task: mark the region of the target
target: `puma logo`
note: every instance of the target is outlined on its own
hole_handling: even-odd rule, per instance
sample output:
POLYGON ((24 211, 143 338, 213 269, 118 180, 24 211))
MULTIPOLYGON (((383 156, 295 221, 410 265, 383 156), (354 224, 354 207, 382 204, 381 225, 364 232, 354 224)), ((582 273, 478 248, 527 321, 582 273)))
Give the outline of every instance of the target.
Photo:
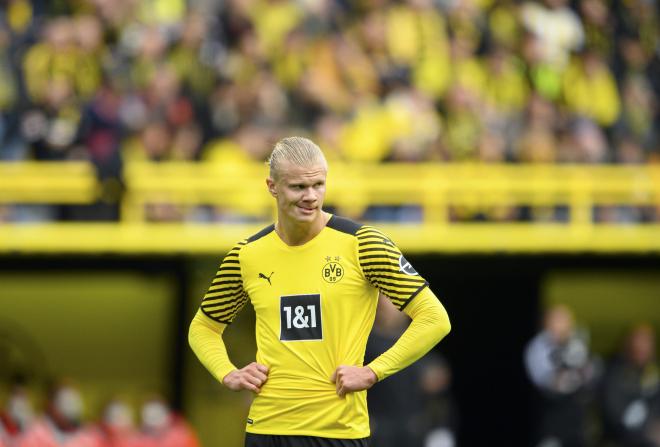
POLYGON ((271 285, 272 287, 271 279, 270 279, 274 273, 275 272, 270 272, 272 273, 268 276, 262 273, 259 273, 258 278, 267 280, 270 286, 271 285))

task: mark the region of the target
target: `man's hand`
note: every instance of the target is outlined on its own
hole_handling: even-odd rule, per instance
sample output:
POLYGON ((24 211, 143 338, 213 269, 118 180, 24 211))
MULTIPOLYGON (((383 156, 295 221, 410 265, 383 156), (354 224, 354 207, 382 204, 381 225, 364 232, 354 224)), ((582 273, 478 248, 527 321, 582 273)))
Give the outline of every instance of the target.
POLYGON ((232 391, 239 391, 245 389, 258 394, 261 390, 261 388, 266 381, 269 370, 267 366, 253 362, 241 369, 233 370, 224 377, 223 384, 232 391))
POLYGON ((340 397, 344 397, 347 393, 351 392, 360 391, 368 389, 375 384, 378 380, 377 376, 373 370, 367 366, 361 367, 340 365, 336 370, 331 377, 331 381, 336 384, 337 393, 340 397))

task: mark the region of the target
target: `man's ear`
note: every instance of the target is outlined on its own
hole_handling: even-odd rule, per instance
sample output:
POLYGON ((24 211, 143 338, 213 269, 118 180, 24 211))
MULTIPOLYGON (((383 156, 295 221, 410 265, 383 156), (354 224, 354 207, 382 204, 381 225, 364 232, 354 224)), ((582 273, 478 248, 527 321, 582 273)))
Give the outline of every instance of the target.
POLYGON ((270 193, 273 197, 277 197, 277 192, 275 186, 275 181, 271 178, 270 177, 266 179, 266 182, 268 189, 270 193))

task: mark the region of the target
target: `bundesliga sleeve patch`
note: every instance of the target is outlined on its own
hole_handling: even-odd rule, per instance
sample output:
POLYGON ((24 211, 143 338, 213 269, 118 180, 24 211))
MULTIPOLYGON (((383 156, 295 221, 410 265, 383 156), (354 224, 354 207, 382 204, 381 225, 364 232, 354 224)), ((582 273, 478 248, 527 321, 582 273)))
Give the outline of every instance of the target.
POLYGON ((323 340, 320 294, 309 294, 307 295, 292 295, 280 297, 280 341, 323 340))
POLYGON ((410 263, 402 254, 399 258, 399 267, 400 271, 410 276, 416 276, 419 274, 418 273, 413 267, 410 263))

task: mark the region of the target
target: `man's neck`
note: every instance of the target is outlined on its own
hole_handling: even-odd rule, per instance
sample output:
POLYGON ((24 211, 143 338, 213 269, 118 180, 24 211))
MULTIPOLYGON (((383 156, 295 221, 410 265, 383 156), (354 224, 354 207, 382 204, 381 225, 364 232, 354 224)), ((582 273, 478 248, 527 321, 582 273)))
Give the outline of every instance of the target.
POLYGON ((287 245, 294 246, 302 245, 308 242, 321 232, 330 218, 330 215, 322 211, 316 220, 308 223, 301 223, 278 219, 274 229, 278 235, 287 245))

